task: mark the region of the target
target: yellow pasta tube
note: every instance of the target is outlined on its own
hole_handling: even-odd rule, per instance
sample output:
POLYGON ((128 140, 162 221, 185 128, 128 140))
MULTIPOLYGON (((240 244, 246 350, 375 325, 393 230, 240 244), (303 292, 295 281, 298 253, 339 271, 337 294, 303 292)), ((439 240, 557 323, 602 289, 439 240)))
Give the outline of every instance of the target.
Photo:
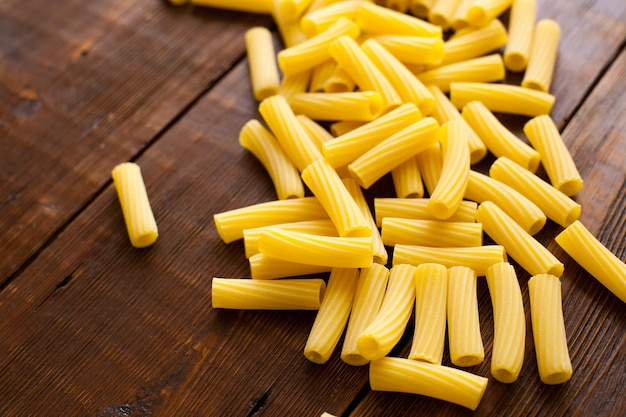
POLYGON ((538 151, 528 145, 507 129, 487 107, 479 101, 471 101, 464 106, 462 112, 462 116, 470 126, 479 136, 485 144, 487 149, 497 157, 507 157, 531 172, 535 172, 539 165, 541 157, 538 151))
POLYGON ((469 177, 470 165, 470 159, 468 143, 466 136, 466 131, 463 126, 459 121, 453 120, 445 123, 441 128, 439 135, 442 148, 443 161, 440 177, 430 197, 428 208, 434 216, 440 219, 446 219, 453 215, 459 206, 463 198, 469 177))
POLYGON ((626 303, 626 264, 608 249, 579 221, 575 221, 561 232, 555 239, 558 245, 562 248, 579 264, 603 285, 624 302, 626 303))
POLYGON ((379 143, 390 136, 423 118, 418 108, 412 103, 405 103, 405 104, 371 122, 366 124, 323 144, 322 149, 322 154, 331 165, 335 168, 349 164, 379 143))
POLYGON ((503 80, 505 73, 504 64, 500 54, 493 54, 486 56, 472 59, 442 66, 423 72, 417 75, 421 82, 427 85, 435 85, 445 92, 449 91, 451 82, 486 82, 503 80))
POLYGON ((419 108, 421 113, 426 115, 431 113, 435 106, 434 98, 428 89, 397 59, 374 39, 369 39, 362 44, 361 48, 371 60, 391 83, 398 93, 404 102, 412 102, 419 108))
POLYGON ((474 2, 474 0, 460 0, 460 1, 456 9, 453 13, 451 19, 450 24, 453 30, 457 31, 456 33, 463 29, 466 29, 470 27, 470 25, 467 19, 467 13, 469 9, 474 2))
POLYGON ((544 114, 549 114, 555 101, 555 97, 551 94, 512 85, 483 83, 452 83, 450 89, 450 98, 452 103, 458 108, 462 108, 471 101, 479 101, 491 111, 524 115, 533 117, 544 114))
POLYGON ((158 230, 156 222, 149 200, 139 165, 131 162, 118 164, 112 171, 112 177, 121 207, 130 241, 133 247, 142 248, 154 244, 158 237, 158 230))
POLYGON ((475 0, 474 4, 469 9, 467 13, 467 19, 470 25, 477 27, 482 27, 484 26, 501 14, 511 6, 513 0, 475 0))
POLYGON ((441 38, 411 36, 389 35, 383 35, 373 38, 393 56, 403 63, 412 64, 438 65, 442 62, 444 55, 444 44, 441 38))
POLYGON ((530 235, 499 207, 493 202, 487 201, 479 205, 476 216, 478 222, 482 223, 484 231, 498 244, 503 246, 508 254, 523 268, 532 275, 544 273, 549 273, 558 276, 562 275, 564 268, 563 264, 545 247, 530 235))
POLYGON ((567 196, 573 196, 581 190, 583 185, 583 181, 573 160, 571 155, 551 117, 547 115, 534 117, 524 125, 524 132, 532 146, 541 154, 541 160, 552 185, 567 196))
POLYGON ((251 82, 254 98, 259 101, 278 93, 280 81, 279 80, 278 68, 275 59, 275 54, 271 32, 266 27, 255 27, 246 31, 245 40, 251 82))
POLYGON ((450 28, 452 21, 452 17, 460 2, 460 0, 438 0, 430 9, 428 15, 428 20, 432 23, 439 26, 444 30, 446 30, 450 28))
POLYGON ((333 268, 330 275, 325 293, 307 340, 304 350, 304 356, 313 363, 324 364, 329 360, 339 341, 348 321, 359 278, 359 269, 333 268))
POLYGON ((420 18, 427 18, 430 10, 433 6, 437 0, 411 0, 409 4, 409 9, 412 14, 420 18))
POLYGON ((511 7, 509 21, 509 28, 508 32, 509 40, 505 48, 504 55, 504 62, 507 69, 511 71, 520 72, 525 70, 527 66, 531 48, 536 15, 536 0, 514 0, 511 7))
POLYGON ((312 265, 320 265, 343 268, 353 268, 370 267, 372 263, 372 242, 371 237, 338 237, 318 236, 310 234, 279 229, 268 229, 262 233, 258 245, 260 253, 269 257, 312 265))
POLYGON ((265 121, 275 136, 278 142, 289 158, 300 172, 312 162, 323 156, 296 117, 290 106, 284 97, 280 95, 276 95, 263 100, 259 106, 259 111, 265 121))
POLYGON ((332 134, 335 138, 341 136, 354 130, 368 123, 369 122, 355 121, 341 121, 330 124, 330 130, 332 134))
POLYGON ((416 157, 422 178, 426 188, 429 194, 432 195, 440 177, 443 163, 443 158, 440 143, 437 142, 418 154, 416 157))
POLYGON ((247 12, 253 13, 270 14, 273 9, 273 0, 245 0, 234 2, 227 0, 189 0, 189 3, 199 6, 206 6, 216 8, 226 9, 247 12))
POLYGON ((337 65, 334 72, 331 75, 325 82, 323 87, 325 92, 329 93, 348 92, 352 92, 356 88, 356 84, 352 78, 346 73, 344 69, 337 65))
POLYGON ((332 59, 330 59, 318 65, 311 70, 311 77, 308 92, 324 92, 324 85, 326 81, 332 74, 337 67, 337 63, 332 59))
POLYGON ((370 3, 364 3, 357 16, 357 25, 364 31, 374 35, 381 34, 415 36, 423 36, 441 38, 443 37, 442 28, 412 16, 370 3))
POLYGON ((279 52, 277 56, 279 66, 284 75, 291 75, 314 67, 331 58, 328 47, 330 43, 340 36, 346 35, 352 38, 357 38, 361 32, 354 22, 344 18, 339 18, 336 22, 325 31, 299 44, 290 47, 279 52))
POLYGON ((480 161, 486 156, 487 150, 486 146, 461 115, 460 113, 443 92, 438 87, 430 85, 428 88, 435 100, 435 106, 432 115, 439 123, 441 125, 451 120, 459 120, 466 131, 466 136, 468 140, 468 144, 470 153, 470 163, 474 164, 480 161))
POLYGON ((465 266, 475 271, 477 276, 485 276, 488 268, 496 263, 506 261, 507 257, 504 247, 500 245, 489 245, 477 247, 443 248, 436 248, 423 246, 403 245, 396 245, 394 249, 393 258, 393 265, 404 264, 410 264, 416 266, 425 263, 436 263, 441 264, 449 268, 456 266, 465 266))
MULTIPOLYGON (((374 208, 376 216, 376 224, 381 227, 383 218, 390 217, 421 220, 437 220, 427 208, 429 199, 425 198, 374 198, 374 208)), ((476 202, 463 200, 456 212, 447 220, 459 222, 474 222, 477 206, 476 202)))
POLYGON ((408 356, 409 359, 422 361, 434 364, 441 365, 445 342, 448 275, 447 269, 443 265, 430 263, 418 265, 415 272, 416 292, 415 317, 415 329, 410 352, 408 356))
POLYGON ((480 223, 453 222, 449 221, 433 220, 408 219, 389 217, 382 218, 382 225, 381 234, 383 242, 386 246, 394 246, 398 244, 437 247, 459 247, 482 246, 482 227, 480 223))
POLYGON ((321 219, 328 218, 328 215, 317 199, 313 197, 300 198, 272 201, 253 205, 215 214, 214 217, 214 222, 219 235, 226 244, 242 238, 244 229, 298 221, 321 219))
POLYGON ((507 35, 506 30, 503 25, 498 19, 494 19, 491 23, 482 28, 469 30, 461 36, 454 37, 444 42, 444 56, 441 65, 446 65, 478 57, 498 49, 507 43, 507 35))
POLYGON ((527 68, 522 79, 521 86, 527 88, 543 92, 549 92, 553 76, 557 58, 560 33, 560 26, 556 21, 549 19, 542 19, 536 24, 527 68))
POLYGON ((391 171, 396 196, 400 198, 421 198, 424 194, 424 188, 416 157, 412 157, 391 171))
POLYGON ((465 194, 465 198, 480 203, 487 201, 491 201, 495 203, 528 233, 533 236, 542 229, 546 222, 546 216, 535 204, 518 191, 502 182, 475 171, 470 171, 469 179, 465 194))
POLYGON ((341 120, 372 121, 379 117, 384 108, 384 103, 382 97, 377 92, 371 91, 363 91, 361 92, 331 93, 303 93, 295 95, 291 100, 290 104, 294 112, 299 114, 303 114, 314 120, 330 121, 341 120))
POLYGON ((472 410, 477 408, 486 390, 488 379, 459 369, 400 358, 385 357, 374 361, 370 365, 369 381, 372 390, 381 391, 402 392, 423 395, 461 405, 472 410))
POLYGON ((371 236, 372 231, 365 217, 339 177, 334 169, 325 160, 321 159, 310 164, 302 173, 302 179, 324 208, 335 225, 340 236, 345 237, 358 237, 371 236))
POLYGON ((494 265, 488 269, 486 277, 492 302, 494 321, 494 337, 491 361, 491 374, 499 381, 505 383, 511 383, 517 380, 524 361, 524 350, 526 331, 526 324, 521 289, 513 266, 507 262, 503 262, 494 265))
POLYGON ((384 175, 408 159, 422 151, 436 142, 438 138, 438 124, 434 119, 429 117, 421 120, 392 135, 372 148, 364 154, 348 165, 348 169, 351 174, 363 188, 368 188, 384 175))
POLYGON ((356 83, 362 91, 372 91, 380 94, 383 103, 382 110, 392 109, 402 104, 402 100, 395 89, 379 69, 374 64, 356 42, 351 38, 347 36, 343 36, 338 38, 330 44, 329 51, 332 57, 336 60, 338 64, 356 83))
POLYGON ((383 242, 375 221, 372 215, 367 201, 356 181, 350 178, 346 178, 341 180, 361 211, 369 226, 372 232, 373 257, 373 261, 385 265, 388 259, 388 254, 383 242))
POLYGON ((326 273, 331 271, 331 267, 324 265, 310 265, 278 259, 266 256, 260 253, 249 257, 250 270, 252 279, 266 280, 315 274, 326 273))
POLYGON ((363 330, 357 340, 357 347, 363 357, 369 360, 378 359, 388 354, 398 342, 405 330, 412 312, 415 298, 415 283, 414 278, 416 267, 404 264, 395 266, 391 269, 386 292, 380 309, 374 320, 363 330))
POLYGON ((317 147, 321 153, 322 144, 325 142, 333 139, 333 136, 322 126, 317 123, 306 116, 301 114, 301 115, 296 116, 298 120, 304 128, 317 147))
POLYGON ((532 328, 539 374, 542 381, 546 384, 552 385, 565 383, 571 378, 573 371, 568 349, 562 309, 561 283, 558 277, 547 274, 539 274, 531 278, 528 282, 532 328))
POLYGON ((278 8, 277 12, 285 19, 288 21, 294 21, 298 20, 301 15, 308 7, 312 0, 275 0, 275 4, 278 8))
POLYGON ((311 75, 311 71, 307 70, 294 74, 285 76, 282 81, 278 93, 284 97, 288 101, 294 96, 299 93, 305 93, 308 89, 309 83, 311 75))
POLYGON ((340 16, 356 22, 357 14, 365 0, 349 0, 347 1, 340 1, 322 8, 317 9, 304 15, 300 20, 300 26, 304 34, 310 38, 322 32, 332 25, 340 16))
POLYGON ((301 30, 297 19, 291 19, 281 13, 280 12, 280 2, 283 0, 265 0, 273 3, 272 14, 273 19, 278 29, 284 44, 287 49, 305 42, 307 38, 301 30))
POLYGON ((300 198, 304 197, 304 187, 298 171, 286 155, 274 137, 256 120, 250 120, 245 124, 240 132, 239 139, 239 143, 253 154, 260 161, 267 171, 274 185, 279 200, 293 198, 300 198))
POLYGON ((464 266, 456 266, 448 269, 447 314, 449 348, 451 361, 454 365, 466 367, 477 365, 484 360, 484 349, 480 329, 478 310, 476 274, 472 269, 464 266))
POLYGON ((492 165, 489 172, 491 177, 506 184, 515 189, 537 205, 549 219, 564 227, 568 226, 580 216, 582 206, 537 176, 520 167, 512 161, 506 158, 498 158, 492 165))
POLYGON ((251 310, 318 310, 326 289, 325 282, 321 279, 298 279, 274 281, 263 281, 248 279, 219 278, 215 277, 212 282, 212 307, 217 308, 251 310))
POLYGON ((389 271, 385 266, 378 264, 374 264, 369 268, 365 268, 361 269, 359 280, 354 298, 353 305, 342 348, 341 358, 344 362, 356 366, 366 365, 369 361, 362 356, 357 347, 357 340, 361 332, 374 320, 380 309, 385 293, 389 276, 389 271))

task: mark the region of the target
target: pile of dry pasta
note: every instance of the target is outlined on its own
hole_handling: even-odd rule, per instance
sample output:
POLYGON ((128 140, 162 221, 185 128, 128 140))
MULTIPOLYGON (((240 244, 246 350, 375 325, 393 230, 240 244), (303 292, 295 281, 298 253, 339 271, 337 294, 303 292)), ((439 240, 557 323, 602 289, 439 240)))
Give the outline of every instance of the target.
POLYGON ((249 309, 318 309, 303 355, 314 363, 326 363, 336 349, 344 333, 340 359, 354 366, 369 364, 371 389, 408 392, 435 397, 476 410, 489 379, 458 369, 482 363, 485 355, 479 325, 476 277, 486 277, 494 312, 494 339, 490 369, 495 380, 512 384, 523 366, 526 323, 520 286, 509 257, 532 276, 528 282, 533 334, 539 375, 546 385, 567 382, 573 374, 563 321, 560 278, 565 265, 533 237, 550 220, 564 228, 555 241, 575 260, 619 298, 626 302, 626 265, 592 236, 578 219, 582 207, 572 198, 584 183, 550 115, 555 99, 549 92, 557 55, 560 30, 555 20, 536 20, 536 0, 271 0, 261 1, 191 0, 193 4, 272 14, 286 46, 276 55, 270 31, 261 27, 250 29, 245 36, 252 87, 264 124, 252 119, 242 127, 238 141, 262 162, 275 186, 277 200, 214 214, 215 227, 225 244, 243 238, 252 279, 213 278, 212 303, 214 308, 249 309), (375 198, 372 213, 362 191, 391 172, 397 198, 375 198), (388 356, 404 333, 413 311, 416 319, 413 340, 408 359, 388 356), (523 130, 529 145, 506 128, 494 113, 510 113, 529 117, 523 130), (490 152, 496 158, 487 175, 471 169, 490 152), (501 83, 506 71, 525 72, 520 86, 501 83), (441 365, 447 332, 451 367, 441 365), (497 17, 509 11, 508 31, 497 17), (541 163, 549 181, 534 174, 541 163), (329 272, 328 280, 302 277, 329 272), (483 244, 484 233, 495 243, 483 244))

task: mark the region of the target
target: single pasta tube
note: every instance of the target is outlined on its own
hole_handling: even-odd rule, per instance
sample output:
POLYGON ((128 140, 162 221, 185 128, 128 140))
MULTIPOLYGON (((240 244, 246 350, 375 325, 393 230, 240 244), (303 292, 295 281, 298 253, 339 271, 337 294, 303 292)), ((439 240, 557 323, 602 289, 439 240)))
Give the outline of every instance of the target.
POLYGON ((357 16, 357 25, 364 31, 374 35, 381 34, 415 36, 423 36, 441 38, 443 37, 443 32, 441 28, 428 22, 409 15, 366 2, 363 5, 357 16))
POLYGON ((452 21, 452 17, 460 2, 460 0, 437 0, 434 4, 430 9, 428 15, 428 20, 432 23, 439 26, 444 30, 446 30, 450 28, 452 21))
POLYGON ((349 172, 363 188, 368 188, 384 175, 408 159, 422 151, 436 142, 438 138, 438 123, 432 118, 428 117, 417 122, 392 135, 372 148, 348 165, 349 172))
POLYGON ((396 108, 402 104, 402 100, 393 86, 359 46, 356 41, 348 36, 342 36, 333 41, 329 46, 329 52, 343 70, 355 81, 357 86, 364 91, 372 91, 378 93, 382 99, 382 111, 396 108))
POLYGON ((463 118, 460 113, 443 92, 436 86, 430 85, 428 88, 435 100, 435 104, 432 115, 439 123, 441 125, 450 120, 460 120, 466 132, 466 135, 470 152, 470 163, 473 164, 477 163, 485 157, 487 153, 487 149, 484 143, 469 125, 463 118))
POLYGON ((494 265, 487 270, 486 280, 488 285, 493 307, 494 325, 494 337, 491 361, 491 373, 496 380, 505 383, 511 383, 516 381, 523 365, 526 330, 526 324, 521 289, 513 266, 507 262, 503 262, 494 265))
POLYGON ((469 177, 470 165, 470 159, 468 143, 465 130, 460 122, 456 120, 452 120, 445 123, 440 129, 439 137, 442 148, 443 161, 440 177, 430 197, 428 208, 434 216, 440 219, 446 219, 453 215, 459 206, 463 198, 469 177))
POLYGON ((189 3, 199 6, 206 6, 216 8, 233 10, 253 13, 270 14, 273 9, 273 0, 245 0, 234 2, 227 0, 189 0, 189 3))
POLYGON ((279 200, 304 197, 304 187, 299 173, 297 169, 289 159, 273 136, 256 120, 249 120, 240 131, 239 142, 242 146, 253 154, 262 164, 268 173, 274 185, 279 200))
POLYGON ((288 101, 294 96, 299 93, 305 93, 308 89, 309 83, 311 76, 311 70, 299 72, 298 73, 284 76, 280 86, 278 94, 282 95, 288 101))
POLYGON ((337 63, 333 59, 329 59, 311 69, 311 77, 308 92, 324 92, 324 84, 328 78, 332 75, 333 71, 337 68, 337 63))
POLYGON ((400 264, 410 264, 416 266, 425 263, 436 263, 441 264, 449 268, 456 266, 465 266, 470 268, 475 271, 477 276, 485 276, 488 268, 496 263, 506 261, 507 257, 504 247, 500 245, 489 245, 477 247, 468 247, 436 248, 423 246, 403 245, 397 245, 394 247, 393 260, 393 265, 400 264))
POLYGON ((456 36, 444 42, 444 56, 441 65, 446 65, 467 60, 481 56, 496 50, 503 46, 507 43, 507 32, 503 25, 498 19, 494 19, 491 23, 482 28, 469 30, 461 36, 456 36))
POLYGON ((487 201, 492 201, 497 205, 523 228, 529 235, 534 235, 542 229, 546 222, 546 217, 540 208, 518 191, 504 183, 485 175, 471 170, 464 198, 480 203, 487 201))
POLYGON ((334 72, 331 75, 325 82, 323 87, 325 92, 330 93, 347 92, 351 92, 355 90, 356 84, 354 80, 348 75, 344 69, 337 65, 334 72))
MULTIPOLYGON (((381 227, 383 218, 392 217, 408 219, 437 220, 427 208, 429 199, 425 198, 374 198, 374 208, 377 226, 381 227)), ((474 222, 477 208, 477 202, 463 200, 454 215, 446 221, 465 222, 474 222)))
POLYGON ((354 22, 344 18, 339 18, 336 22, 325 31, 303 42, 280 51, 277 56, 279 66, 284 75, 289 75, 310 69, 318 65, 331 58, 328 47, 330 43, 340 36, 346 35, 352 38, 357 38, 361 32, 354 22))
POLYGON ((502 157, 496 160, 492 165, 489 171, 489 175, 493 178, 506 184, 515 189, 537 205, 547 217, 563 227, 567 226, 579 218, 581 212, 581 208, 580 204, 576 202, 537 176, 519 166, 509 159, 502 157))
POLYGON ((549 92, 553 76, 557 58, 560 33, 560 26, 556 21, 549 19, 542 19, 536 24, 527 68, 521 83, 522 87, 544 92, 549 92))
POLYGON ((531 172, 535 172, 539 165, 541 156, 538 151, 534 149, 520 139, 504 126, 497 118, 484 104, 479 101, 471 101, 464 106, 462 112, 462 116, 473 130, 476 132, 485 144, 488 150, 497 157, 506 157, 512 160, 522 167, 531 172))
POLYGON ((370 226, 362 212, 350 194, 334 169, 324 159, 319 159, 308 166, 302 173, 302 179, 324 208, 328 215, 335 225, 340 236, 345 237, 369 237, 372 233, 370 226))
POLYGON ((458 108, 462 108, 471 101, 477 101, 482 102, 485 107, 494 112, 499 112, 523 115, 532 117, 544 114, 549 114, 555 101, 555 97, 551 94, 522 87, 512 85, 483 83, 451 83, 450 92, 450 98, 452 103, 458 108))
POLYGON ((326 273, 331 271, 331 267, 324 265, 310 265, 278 259, 266 256, 260 253, 249 257, 250 270, 252 279, 266 280, 315 274, 326 273))
POLYGON ((266 27, 254 27, 246 31, 245 40, 251 82, 254 98, 260 101, 279 92, 279 77, 274 48, 271 32, 266 27))
POLYGON ((528 282, 532 328, 539 375, 543 383, 552 385, 566 383, 571 377, 573 372, 568 350, 566 333, 562 309, 561 283, 558 277, 548 274, 539 274, 531 278, 528 282))
POLYGON ((415 156, 416 157, 420 171, 425 187, 431 196, 439 180, 441 174, 443 162, 443 158, 440 143, 437 142, 415 156))
POLYGON ((212 308, 256 310, 317 310, 324 296, 326 285, 323 279, 294 279, 274 281, 264 281, 248 279, 216 278, 212 279, 212 308))
POLYGON ((321 152, 322 144, 325 142, 333 139, 333 137, 324 127, 312 120, 308 117, 301 114, 296 116, 298 120, 304 128, 316 146, 321 152))
POLYGON ((275 136, 278 142, 289 158, 300 172, 312 162, 322 157, 321 152, 317 148, 312 140, 300 123, 285 98, 280 95, 276 95, 263 100, 259 106, 259 111, 265 121, 275 136))
POLYGON ((445 343, 446 321, 448 274, 447 269, 443 265, 431 263, 418 265, 415 273, 416 291, 415 318, 415 329, 411 348, 408 358, 434 364, 441 365, 445 343))
POLYGON ((467 13, 467 19, 470 25, 477 27, 482 27, 484 26, 497 17, 510 7, 514 0, 475 0, 473 5, 469 9, 467 13))
POLYGON ((490 201, 486 201, 479 205, 477 212, 477 221, 483 224, 484 231, 498 244, 504 246, 508 254, 523 268, 532 275, 544 273, 549 273, 558 276, 562 275, 564 268, 563 264, 545 247, 530 235, 499 207, 494 203, 490 201))
POLYGON ((472 410, 477 408, 486 390, 488 379, 459 369, 401 358, 386 357, 373 361, 370 365, 369 381, 372 390, 381 391, 402 392, 423 395, 461 405, 472 410))
POLYGON ((279 229, 269 229, 263 232, 259 240, 258 247, 261 254, 279 259, 306 264, 345 268, 359 268, 372 266, 372 237, 338 237, 318 236, 310 234, 279 229))
POLYGON ((351 313, 342 348, 341 358, 344 362, 354 366, 359 366, 367 364, 369 360, 365 359, 360 353, 357 347, 357 339, 361 332, 374 320, 380 309, 385 293, 389 276, 389 271, 385 266, 378 264, 374 264, 369 268, 363 268, 361 270, 351 313))
POLYGON ((424 188, 416 157, 412 157, 391 171, 396 196, 400 198, 422 198, 424 194, 424 188))
POLYGON ((355 121, 341 121, 330 124, 330 130, 335 139, 336 138, 352 131, 368 123, 369 122, 355 121))
POLYGON ((322 8, 317 9, 311 12, 306 13, 300 20, 300 27, 305 35, 310 38, 322 32, 332 25, 339 17, 343 17, 352 21, 356 21, 357 14, 365 0, 350 0, 346 1, 340 1, 322 8))
POLYGON ((332 268, 325 293, 307 340, 304 350, 304 356, 313 363, 324 364, 329 360, 339 341, 348 321, 359 279, 359 269, 332 268))
POLYGON ((437 38, 420 36, 383 35, 373 38, 393 56, 403 63, 410 64, 440 65, 444 56, 444 44, 441 38, 437 38))
POLYGON ((380 309, 373 321, 362 331, 357 340, 357 348, 365 359, 372 360, 381 358, 390 352, 400 339, 405 330, 413 309, 415 294, 415 283, 414 278, 416 267, 404 264, 395 266, 390 271, 387 290, 380 309))
POLYGON ((423 83, 427 85, 435 85, 445 92, 449 91, 451 82, 486 82, 503 80, 505 73, 504 64, 500 54, 493 54, 481 57, 437 67, 421 73, 417 75, 418 79, 423 83))
POLYGON ((509 22, 509 32, 508 30, 509 39, 504 51, 504 62, 507 69, 511 71, 518 72, 524 71, 528 64, 528 59, 530 54, 536 15, 536 0, 514 0, 511 7, 509 22))
POLYGON ((447 314, 449 348, 451 361, 454 365, 466 367, 477 365, 484 360, 484 349, 480 329, 478 310, 476 274, 472 269, 464 266, 456 266, 448 269, 447 314))
POLYGON ((329 216, 317 199, 313 197, 306 197, 302 198, 290 199, 266 202, 218 213, 214 215, 214 222, 219 235, 226 244, 242 238, 244 229, 305 220, 325 219, 329 216))
POLYGON ((382 116, 377 119, 340 136, 331 141, 324 143, 322 147, 322 154, 331 165, 336 168, 346 165, 352 162, 388 137, 417 122, 422 119, 422 115, 418 108, 412 103, 405 103, 405 104, 382 116))
POLYGON ((579 221, 575 221, 561 232, 555 239, 558 245, 562 248, 580 265, 611 292, 626 303, 626 264, 606 247, 579 221))
POLYGON ((380 116, 384 105, 383 100, 379 93, 372 91, 363 91, 361 92, 331 93, 303 93, 295 95, 291 100, 290 104, 294 112, 299 114, 303 114, 314 120, 328 121, 343 120, 370 121, 374 120, 380 116))
POLYGON ((155 243, 158 237, 158 228, 156 222, 149 200, 139 165, 132 162, 125 162, 114 167, 111 174, 121 207, 126 227, 132 246, 139 248, 147 247, 155 243))
POLYGON ((394 246, 398 244, 409 245, 439 247, 468 247, 473 246, 477 247, 482 245, 482 227, 480 223, 452 222, 453 221, 408 219, 389 217, 382 218, 382 225, 381 234, 383 242, 386 246, 394 246))
POLYGON ((583 186, 583 181, 570 153, 561 136, 554 122, 551 117, 547 115, 534 117, 524 125, 524 132, 532 146, 541 154, 541 160, 552 185, 567 196, 572 196, 579 192, 583 186))
POLYGON ((409 9, 412 14, 417 17, 422 18, 427 18, 430 10, 433 6, 437 0, 411 0, 409 4, 409 9))
POLYGON ((411 102, 418 106, 422 114, 430 114, 433 110, 435 106, 434 98, 428 89, 396 58, 374 39, 370 39, 361 44, 361 48, 371 60, 380 70, 383 74, 389 80, 404 102, 411 102))

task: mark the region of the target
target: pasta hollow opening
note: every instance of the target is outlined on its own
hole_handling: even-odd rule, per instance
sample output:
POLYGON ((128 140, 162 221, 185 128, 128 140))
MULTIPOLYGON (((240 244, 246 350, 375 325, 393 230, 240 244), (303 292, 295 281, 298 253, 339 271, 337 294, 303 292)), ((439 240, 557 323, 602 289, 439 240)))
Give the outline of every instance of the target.
POLYGON ((378 342, 373 338, 369 336, 361 336, 357 342, 357 347, 360 352, 364 358, 375 359, 378 355, 380 351, 380 346, 378 342))
POLYGON ((304 354, 305 357, 312 362, 318 364, 324 364, 327 360, 319 352, 313 351, 305 351, 304 354))
POLYGON ((516 381, 517 379, 517 375, 513 374, 513 373, 505 369, 492 369, 492 374, 497 381, 504 383, 512 383, 516 381))
POLYGON ((527 80, 522 83, 522 87, 534 90, 543 92, 547 92, 547 90, 543 84, 537 81, 531 80, 527 80))
POLYGON ((347 354, 342 357, 342 360, 346 363, 353 366, 361 366, 366 365, 369 361, 362 356, 358 354, 347 354))
POLYGON ((530 225, 528 232, 531 236, 536 234, 544 227, 546 222, 546 218, 540 218, 542 219, 537 219, 535 222, 530 225))
POLYGON ((429 205, 429 209, 430 209, 433 215, 439 219, 446 219, 450 217, 452 213, 452 209, 442 202, 435 201, 431 201, 429 205))
POLYGON ((267 86, 269 87, 262 88, 257 91, 257 99, 260 101, 272 96, 278 94, 278 87, 271 87, 267 86))
POLYGON ((557 277, 561 277, 564 271, 564 265, 561 263, 551 266, 549 269, 546 273, 557 277))
MULTIPOLYGON (((572 196, 578 193, 582 189, 583 185, 583 181, 579 178, 572 178, 566 180, 557 187, 560 191, 569 196, 572 196)), ((574 221, 575 219, 571 220, 574 221)), ((568 219, 569 221, 569 216, 568 219)))
MULTIPOLYGON (((383 111, 383 101, 381 97, 379 95, 378 97, 374 96, 375 97, 370 98, 369 105, 369 110, 371 114, 374 119, 381 115, 383 111)), ((396 105, 395 105, 387 107, 389 111, 395 109, 393 108, 399 107, 396 105)))
POLYGON ((509 70, 516 72, 521 72, 526 68, 528 60, 524 54, 517 52, 508 52, 510 53, 505 53, 504 57, 504 61, 506 66, 509 70))
POLYGON ((467 14, 467 19, 469 23, 475 26, 481 26, 487 18, 487 16, 486 12, 482 8, 473 6, 475 7, 470 8, 467 14))
POLYGON ((565 221, 567 225, 571 224, 579 218, 581 213, 581 207, 582 206, 578 205, 573 207, 572 208, 566 217, 565 221))
POLYGON ((468 367, 476 365, 481 363, 484 359, 485 358, 479 355, 462 355, 464 356, 459 356, 454 362, 455 365, 463 367, 468 367))
POLYGON ((548 375, 543 377, 542 380, 545 384, 552 385, 561 384, 567 382, 571 377, 571 372, 565 371, 561 372, 559 372, 548 375))
POLYGON ((135 246, 140 248, 149 246, 156 242, 158 235, 159 234, 154 231, 150 231, 146 233, 145 233, 140 236, 136 237, 135 242, 135 246))

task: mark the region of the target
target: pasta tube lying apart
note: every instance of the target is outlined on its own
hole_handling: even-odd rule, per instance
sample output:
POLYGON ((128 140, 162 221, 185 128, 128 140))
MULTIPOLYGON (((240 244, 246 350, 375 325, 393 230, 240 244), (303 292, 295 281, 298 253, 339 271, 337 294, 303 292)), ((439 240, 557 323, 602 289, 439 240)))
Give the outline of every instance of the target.
POLYGON ((251 83, 254 97, 259 101, 278 93, 279 87, 279 77, 272 37, 271 33, 266 27, 254 27, 247 31, 244 38, 245 40, 251 83))
POLYGON ((508 40, 503 57, 506 68, 511 71, 518 72, 524 71, 527 67, 532 41, 535 24, 536 12, 536 0, 515 0, 511 6, 509 22, 508 40))
POLYGON ((558 23, 551 19, 542 19, 536 24, 533 36, 533 40, 529 57, 528 65, 521 83, 522 88, 523 87, 544 92, 549 92, 553 76, 556 63, 560 33, 560 27, 558 23))

